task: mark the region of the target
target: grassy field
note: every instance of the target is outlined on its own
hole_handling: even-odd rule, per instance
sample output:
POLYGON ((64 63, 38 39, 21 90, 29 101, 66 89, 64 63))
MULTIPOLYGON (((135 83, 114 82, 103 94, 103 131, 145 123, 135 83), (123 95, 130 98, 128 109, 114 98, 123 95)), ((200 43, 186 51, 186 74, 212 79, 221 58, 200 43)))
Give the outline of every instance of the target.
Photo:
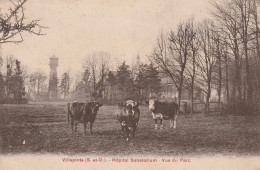
POLYGON ((251 117, 247 116, 224 116, 213 114, 207 117, 201 114, 197 114, 187 117, 180 115, 177 124, 177 129, 174 130, 169 128, 170 124, 169 121, 164 121, 164 130, 154 130, 154 122, 150 113, 145 105, 140 107, 141 113, 140 121, 137 130, 136 138, 126 142, 121 136, 120 125, 116 119, 116 106, 102 106, 99 111, 93 129, 93 136, 90 136, 88 128, 88 134, 84 136, 82 123, 78 127, 78 132, 73 134, 67 120, 66 103, 35 103, 26 105, 0 105, 0 154, 33 153, 59 153, 64 154, 115 155, 156 155, 160 156, 165 155, 214 155, 218 154, 227 155, 260 155, 260 149, 259 145, 260 137, 260 116, 255 116, 251 117))

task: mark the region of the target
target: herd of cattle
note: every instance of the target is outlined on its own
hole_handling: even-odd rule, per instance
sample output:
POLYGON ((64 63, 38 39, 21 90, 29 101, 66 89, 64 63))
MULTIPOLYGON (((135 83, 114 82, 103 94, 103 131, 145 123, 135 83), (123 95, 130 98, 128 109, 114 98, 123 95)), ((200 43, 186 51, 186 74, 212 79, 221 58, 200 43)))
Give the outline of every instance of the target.
MULTIPOLYGON (((93 124, 96 118, 97 113, 102 104, 98 102, 94 101, 93 102, 85 103, 78 102, 68 103, 68 120, 71 124, 72 132, 77 131, 77 123, 82 122, 84 126, 84 134, 86 134, 86 129, 88 121, 90 124, 90 132, 92 135, 92 130, 93 124), (70 120, 71 117, 71 122, 70 120)), ((117 118, 121 125, 122 131, 122 135, 126 134, 126 141, 128 141, 131 134, 134 139, 135 132, 139 121, 140 115, 140 111, 138 107, 139 105, 138 103, 132 100, 128 100, 122 103, 118 103, 117 118)), ((150 100, 145 102, 149 105, 149 109, 152 113, 153 118, 155 122, 155 129, 159 128, 158 127, 158 123, 159 121, 161 130, 163 127, 162 120, 170 120, 170 127, 176 129, 176 124, 178 112, 178 105, 174 102, 160 102, 151 98, 150 100)))

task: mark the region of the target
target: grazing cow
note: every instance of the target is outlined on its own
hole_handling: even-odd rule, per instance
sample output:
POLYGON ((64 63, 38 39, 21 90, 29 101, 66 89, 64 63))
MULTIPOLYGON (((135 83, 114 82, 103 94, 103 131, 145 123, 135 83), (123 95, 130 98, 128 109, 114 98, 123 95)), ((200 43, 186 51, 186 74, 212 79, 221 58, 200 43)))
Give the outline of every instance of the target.
POLYGON ((84 128, 84 136, 86 133, 86 127, 88 122, 90 122, 90 134, 92 134, 92 130, 93 124, 95 120, 97 113, 97 112, 102 105, 101 103, 97 102, 82 103, 78 102, 74 102, 72 103, 68 103, 68 123, 71 116, 71 122, 72 132, 77 131, 77 123, 79 122, 83 122, 84 128), (74 125, 75 122, 75 127, 74 125))
POLYGON ((130 140, 129 139, 130 133, 132 130, 132 135, 134 139, 135 132, 139 121, 140 115, 140 111, 138 107, 139 104, 136 102, 132 100, 128 100, 126 101, 118 104, 118 109, 117 118, 118 120, 121 124, 122 132, 122 136, 126 131, 126 141, 130 140))
POLYGON ((151 100, 145 102, 149 104, 149 110, 152 111, 152 115, 155 122, 155 129, 159 128, 158 127, 157 122, 159 119, 160 123, 160 129, 164 128, 163 127, 162 120, 170 120, 170 128, 176 128, 177 115, 178 109, 178 105, 174 102, 160 102, 156 100, 152 99, 149 99, 151 100))

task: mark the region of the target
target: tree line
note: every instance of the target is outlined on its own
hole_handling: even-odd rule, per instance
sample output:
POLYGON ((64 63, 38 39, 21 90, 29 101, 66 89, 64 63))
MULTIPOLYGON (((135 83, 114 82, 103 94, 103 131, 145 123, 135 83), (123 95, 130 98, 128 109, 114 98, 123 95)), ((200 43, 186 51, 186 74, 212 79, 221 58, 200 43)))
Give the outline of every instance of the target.
POLYGON ((204 112, 207 116, 209 113, 209 102, 213 88, 217 89, 218 93, 218 101, 220 101, 223 93, 225 94, 227 103, 231 111, 238 112, 242 110, 246 113, 251 113, 259 111, 260 88, 260 69, 259 36, 259 21, 258 16, 259 6, 259 2, 254 0, 224 0, 220 2, 215 1, 211 3, 211 18, 205 20, 201 22, 195 22, 191 19, 178 25, 176 30, 172 30, 161 34, 157 39, 157 43, 149 59, 174 83, 178 91, 179 105, 181 100, 183 87, 188 87, 193 91, 195 86, 200 87, 206 95, 204 112))
MULTIPOLYGON (((146 65, 140 65, 137 73, 133 70, 124 62, 120 65, 116 71, 110 70, 110 55, 104 52, 92 53, 84 65, 83 74, 79 76, 72 93, 78 96, 88 96, 93 99, 112 100, 118 100, 133 97, 143 100, 153 93, 159 93, 161 87, 159 74, 162 74, 172 81, 178 92, 178 104, 181 102, 183 89, 190 89, 193 101, 193 91, 195 87, 201 89, 206 94, 205 99, 205 114, 209 115, 209 104, 213 89, 217 89, 218 97, 219 102, 224 94, 227 104, 227 110, 238 112, 252 113, 260 110, 260 71, 259 20, 258 16, 259 8, 259 1, 255 0, 224 0, 220 1, 211 1, 210 17, 201 22, 195 22, 192 18, 179 24, 176 29, 161 33, 158 37, 157 42, 149 58, 152 64, 146 65)), ((7 13, 0 12, 0 45, 11 42, 19 43, 23 41, 22 33, 27 32, 38 35, 42 35, 41 31, 44 27, 39 24, 39 20, 30 20, 25 24, 24 6, 26 0, 20 1, 12 1, 10 9, 7 13)), ((29 84, 31 90, 36 92, 39 96, 41 90, 46 89, 45 81, 47 76, 44 73, 38 72, 28 75, 27 79, 21 80, 22 73, 19 60, 14 60, 12 66, 10 63, 6 65, 6 71, 5 76, 1 71, 0 80, 0 87, 1 98, 9 98, 12 96, 17 99, 24 95, 24 84, 29 84), (16 83, 19 87, 11 87, 16 83)), ((68 95, 71 84, 69 73, 64 73, 61 79, 60 87, 65 99, 68 95)), ((58 84, 58 77, 54 83, 58 84)))
MULTIPOLYGON (((159 94, 161 87, 159 73, 156 69, 152 64, 144 64, 140 63, 137 68, 132 68, 124 62, 119 65, 116 71, 111 71, 110 60, 110 54, 102 52, 97 52, 99 53, 94 53, 88 58, 82 74, 80 78, 76 83, 72 91, 73 97, 88 97, 92 100, 101 100, 108 103, 114 103, 126 99, 135 99, 141 102, 146 99, 147 99, 149 95, 155 94, 159 94)), ((62 78, 62 82, 65 82, 65 78, 62 78)), ((61 89, 66 89, 63 85, 61 89)))

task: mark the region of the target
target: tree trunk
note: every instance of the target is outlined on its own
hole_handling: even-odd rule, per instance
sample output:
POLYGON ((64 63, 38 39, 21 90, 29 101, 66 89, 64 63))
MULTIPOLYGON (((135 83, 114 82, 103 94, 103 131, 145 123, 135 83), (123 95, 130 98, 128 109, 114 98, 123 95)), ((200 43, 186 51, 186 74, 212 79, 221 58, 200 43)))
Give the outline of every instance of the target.
POLYGON ((229 56, 225 55, 225 66, 226 80, 226 84, 225 82, 226 86, 226 100, 228 105, 229 103, 230 96, 228 95, 230 95, 229 92, 229 80, 228 69, 229 71, 228 64, 228 57, 229 56))
POLYGON ((204 111, 205 116, 208 116, 210 111, 209 101, 211 94, 211 84, 210 86, 211 81, 209 80, 208 84, 207 87, 208 85, 207 89, 207 93, 205 106, 204 111))
POLYGON ((218 103, 220 103, 221 99, 222 85, 222 73, 221 62, 221 58, 219 58, 219 80, 218 84, 219 82, 218 93, 218 103))
POLYGON ((191 114, 193 114, 193 100, 194 96, 193 98, 194 94, 194 84, 195 80, 196 68, 195 63, 196 65, 195 52, 193 49, 193 56, 192 54, 193 59, 192 64, 193 64, 192 75, 191 90, 191 114))
POLYGON ((236 99, 236 100, 241 101, 242 99, 242 91, 241 82, 242 84, 241 77, 241 70, 240 59, 238 49, 238 47, 236 43, 237 48, 236 46, 235 61, 236 69, 235 73, 236 71, 235 80, 235 85, 234 85, 235 87, 234 96, 236 99))
POLYGON ((193 101, 194 87, 194 83, 192 79, 191 90, 191 114, 193 114, 193 101))
POLYGON ((182 88, 178 88, 178 107, 179 105, 178 109, 178 113, 180 112, 181 102, 182 93, 181 95, 182 92, 182 88))
POLYGON ((256 54, 257 52, 256 59, 256 67, 259 69, 256 69, 257 83, 256 82, 257 86, 256 88, 255 86, 256 92, 256 99, 253 99, 257 102, 255 104, 257 107, 259 100, 258 102, 260 95, 260 89, 259 91, 260 83, 260 52, 259 37, 258 38, 259 30, 258 23, 257 6, 256 2, 254 2, 254 6, 255 10, 254 16, 256 31, 256 54))

